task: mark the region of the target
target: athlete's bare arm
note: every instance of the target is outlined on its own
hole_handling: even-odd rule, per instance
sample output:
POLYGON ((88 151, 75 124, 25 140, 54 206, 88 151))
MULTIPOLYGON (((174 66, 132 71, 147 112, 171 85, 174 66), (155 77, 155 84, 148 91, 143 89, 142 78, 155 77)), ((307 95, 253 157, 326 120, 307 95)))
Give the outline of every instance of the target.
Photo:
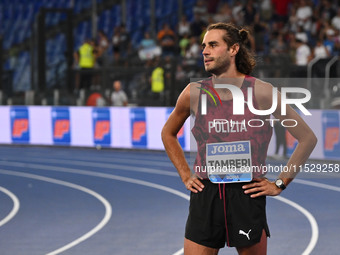
MULTIPOLYGON (((294 127, 287 127, 287 129, 293 137, 297 138, 298 144, 294 152, 288 161, 286 168, 289 171, 283 171, 279 176, 284 182, 286 186, 293 180, 299 171, 301 166, 303 165, 310 155, 314 148, 317 142, 317 139, 314 133, 301 117, 288 105, 286 109, 286 115, 281 115, 281 94, 278 92, 278 105, 273 115, 277 119, 281 121, 285 119, 292 119, 296 121, 297 125, 294 127)), ((253 193, 250 197, 256 197, 264 195, 269 195, 274 196, 280 194, 282 190, 276 186, 273 182, 270 182, 266 179, 255 179, 255 182, 250 184, 244 185, 245 193, 253 193)), ((269 109, 272 104, 272 85, 261 81, 257 80, 255 88, 255 97, 261 110, 269 109)), ((294 122, 289 124, 293 126, 294 122)))
MULTIPOLYGON (((177 138, 177 134, 183 125, 186 119, 190 116, 192 108, 194 108, 190 106, 190 88, 194 85, 189 84, 183 91, 179 97, 176 104, 175 108, 169 117, 162 130, 162 140, 166 151, 170 159, 176 168, 181 178, 187 189, 191 191, 196 193, 204 188, 204 185, 199 181, 198 177, 194 174, 192 174, 189 166, 185 158, 185 156, 180 144, 179 143, 177 138)), ((194 104, 196 109, 198 104, 192 101, 192 104, 194 104)))

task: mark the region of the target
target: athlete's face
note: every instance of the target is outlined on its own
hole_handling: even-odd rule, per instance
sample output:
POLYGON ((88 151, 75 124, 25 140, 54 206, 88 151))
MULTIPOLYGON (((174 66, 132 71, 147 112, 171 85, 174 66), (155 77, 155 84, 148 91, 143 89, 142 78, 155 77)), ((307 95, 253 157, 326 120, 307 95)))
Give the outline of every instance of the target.
POLYGON ((223 39, 223 36, 226 32, 223 30, 218 29, 214 29, 207 32, 204 37, 202 44, 205 70, 213 74, 217 75, 221 74, 225 72, 229 69, 231 61, 231 57, 235 56, 234 51, 231 47, 228 50, 228 46, 223 39))

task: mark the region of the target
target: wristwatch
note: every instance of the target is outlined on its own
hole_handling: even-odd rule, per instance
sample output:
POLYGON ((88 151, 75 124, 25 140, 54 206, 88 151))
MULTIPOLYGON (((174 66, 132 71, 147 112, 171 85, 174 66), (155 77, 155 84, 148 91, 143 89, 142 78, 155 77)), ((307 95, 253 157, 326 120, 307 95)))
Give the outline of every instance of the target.
POLYGON ((287 187, 286 186, 283 181, 282 179, 278 179, 275 181, 275 185, 279 188, 283 190, 287 187))

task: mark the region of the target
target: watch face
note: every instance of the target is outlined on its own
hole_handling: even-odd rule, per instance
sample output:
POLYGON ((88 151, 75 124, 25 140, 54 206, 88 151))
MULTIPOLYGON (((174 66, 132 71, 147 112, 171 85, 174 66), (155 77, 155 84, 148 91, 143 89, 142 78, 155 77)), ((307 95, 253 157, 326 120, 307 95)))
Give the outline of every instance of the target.
POLYGON ((283 190, 287 187, 285 185, 283 181, 284 180, 279 179, 278 178, 275 182, 275 185, 279 188, 283 190))
POLYGON ((283 183, 284 182, 280 179, 278 179, 277 181, 276 179, 276 184, 277 186, 281 186, 283 183))

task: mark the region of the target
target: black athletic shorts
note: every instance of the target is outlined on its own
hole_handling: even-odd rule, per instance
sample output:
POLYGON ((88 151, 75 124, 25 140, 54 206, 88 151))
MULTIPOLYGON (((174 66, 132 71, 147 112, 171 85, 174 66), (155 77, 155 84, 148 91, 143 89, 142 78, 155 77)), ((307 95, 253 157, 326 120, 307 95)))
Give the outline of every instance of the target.
POLYGON ((268 237, 270 236, 266 218, 266 197, 262 196, 257 198, 250 198, 250 194, 244 194, 242 187, 246 183, 220 184, 216 184, 212 183, 208 180, 201 180, 205 187, 202 192, 195 193, 191 192, 189 214, 186 226, 185 234, 185 238, 202 245, 213 248, 223 248, 226 242, 229 247, 240 247, 249 246, 259 242, 261 238, 264 229, 268 237))

